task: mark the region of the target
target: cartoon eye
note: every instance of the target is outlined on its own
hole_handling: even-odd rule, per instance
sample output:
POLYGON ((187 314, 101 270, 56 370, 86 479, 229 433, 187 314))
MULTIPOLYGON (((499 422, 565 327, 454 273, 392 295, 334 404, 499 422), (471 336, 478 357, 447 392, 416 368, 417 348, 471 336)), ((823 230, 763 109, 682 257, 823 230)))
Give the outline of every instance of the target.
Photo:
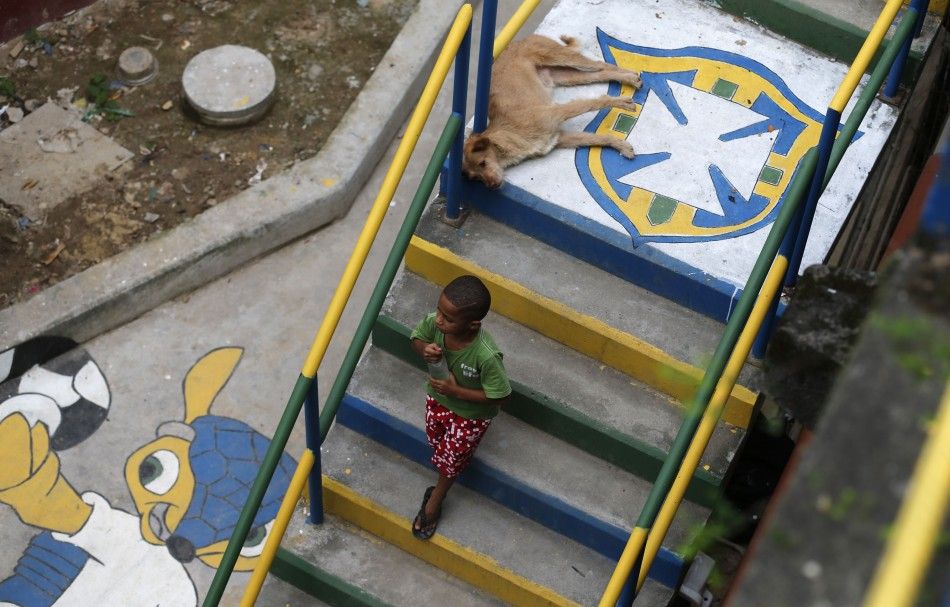
POLYGON ((273 520, 264 525, 259 525, 252 528, 249 531, 240 555, 244 557, 250 558, 258 556, 262 553, 267 538, 270 534, 274 522, 273 520))
POLYGON ((162 495, 166 493, 173 487, 179 476, 179 461, 176 455, 168 450, 159 450, 144 458, 139 467, 139 479, 143 487, 153 494, 162 495))

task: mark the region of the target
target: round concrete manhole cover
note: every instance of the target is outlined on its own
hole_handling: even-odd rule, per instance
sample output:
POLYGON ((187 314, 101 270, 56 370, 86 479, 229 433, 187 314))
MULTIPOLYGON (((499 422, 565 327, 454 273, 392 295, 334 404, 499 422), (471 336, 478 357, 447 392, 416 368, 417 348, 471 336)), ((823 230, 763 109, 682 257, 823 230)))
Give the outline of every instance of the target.
POLYGON ((264 115, 273 100, 276 83, 275 69, 269 59, 257 50, 237 45, 224 45, 201 52, 189 61, 182 76, 182 82, 185 98, 205 123, 219 125, 237 125, 251 122, 264 115))

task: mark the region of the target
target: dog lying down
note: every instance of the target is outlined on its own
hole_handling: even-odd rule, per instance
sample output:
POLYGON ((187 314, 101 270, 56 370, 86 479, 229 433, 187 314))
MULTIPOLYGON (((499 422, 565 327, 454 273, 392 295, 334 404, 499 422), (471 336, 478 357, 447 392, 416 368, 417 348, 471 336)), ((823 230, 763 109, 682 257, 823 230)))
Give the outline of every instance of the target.
POLYGON ((560 104, 554 104, 552 95, 555 85, 580 85, 614 80, 638 88, 643 84, 638 73, 605 62, 589 59, 576 50, 577 41, 569 36, 560 36, 565 46, 547 37, 532 35, 521 41, 512 43, 493 65, 487 129, 482 133, 470 135, 464 144, 463 171, 469 178, 478 179, 493 189, 501 186, 504 177, 503 170, 528 158, 544 155, 556 147, 602 146, 611 147, 627 158, 634 158, 634 148, 626 141, 610 135, 560 130, 560 126, 566 120, 584 113, 608 107, 636 109, 632 99, 604 95, 593 99, 579 99, 560 104))

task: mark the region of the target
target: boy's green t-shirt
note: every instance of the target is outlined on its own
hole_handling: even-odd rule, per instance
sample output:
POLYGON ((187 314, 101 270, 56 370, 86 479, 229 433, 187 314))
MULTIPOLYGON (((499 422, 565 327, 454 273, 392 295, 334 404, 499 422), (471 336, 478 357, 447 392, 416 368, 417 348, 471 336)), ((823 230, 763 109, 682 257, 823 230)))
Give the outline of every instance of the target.
MULTIPOLYGON (((488 398, 499 399, 508 396, 512 391, 502 360, 503 356, 494 341, 484 328, 480 329, 479 333, 469 345, 458 351, 448 350, 445 346, 445 335, 435 326, 435 312, 427 315, 412 331, 410 338, 438 344, 443 350, 443 355, 458 384, 466 388, 483 390, 488 398)), ((439 394, 426 382, 427 393, 456 414, 469 419, 489 419, 498 414, 500 407, 496 405, 470 402, 439 394)))

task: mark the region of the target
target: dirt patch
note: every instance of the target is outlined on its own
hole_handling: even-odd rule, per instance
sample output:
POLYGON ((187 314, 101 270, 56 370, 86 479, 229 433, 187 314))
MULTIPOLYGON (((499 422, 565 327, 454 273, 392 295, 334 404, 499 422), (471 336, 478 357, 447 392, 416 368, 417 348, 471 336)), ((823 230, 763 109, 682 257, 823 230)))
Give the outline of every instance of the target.
MULTIPOLYGON (((89 9, 44 26, 0 48, 0 107, 7 105, 29 112, 48 98, 87 115, 88 122, 136 155, 117 170, 106 172, 94 188, 63 201, 34 223, 0 199, 0 309, 23 300, 55 283, 197 215, 251 185, 316 154, 361 89, 415 7, 417 0, 287 0, 269 3, 233 0, 101 1, 89 9), (241 44, 261 51, 272 60, 277 74, 277 100, 267 115, 254 125, 228 129, 200 124, 182 99, 180 79, 185 65, 197 52, 223 44, 241 44), (144 46, 152 51, 161 66, 157 79, 135 88, 123 88, 114 76, 117 56, 130 46, 144 46), (102 86, 108 89, 107 111, 93 112, 95 97, 103 104, 102 86)), ((9 115, 0 116, 0 130, 10 126, 9 115)))

